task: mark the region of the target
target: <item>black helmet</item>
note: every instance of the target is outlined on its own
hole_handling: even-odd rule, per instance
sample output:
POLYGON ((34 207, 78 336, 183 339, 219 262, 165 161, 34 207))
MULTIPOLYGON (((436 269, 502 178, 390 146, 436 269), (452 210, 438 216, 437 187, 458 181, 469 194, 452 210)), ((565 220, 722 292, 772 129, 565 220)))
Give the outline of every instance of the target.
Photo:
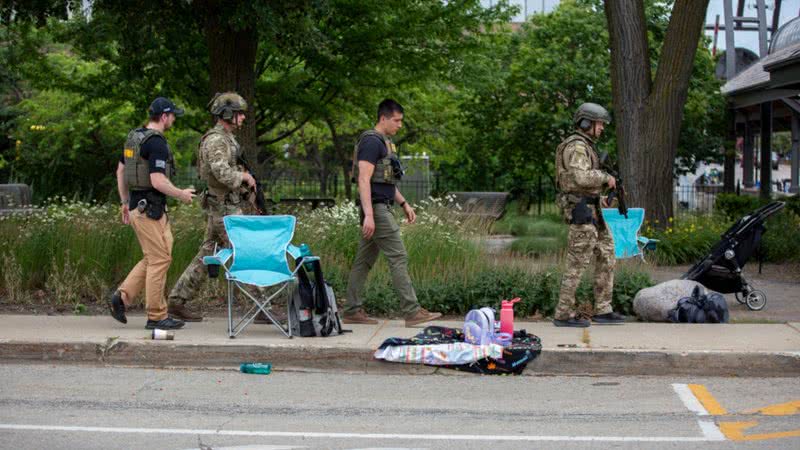
POLYGON ((247 103, 244 98, 235 92, 225 92, 223 93, 217 93, 211 100, 208 105, 209 111, 215 116, 227 120, 232 120, 234 111, 247 111, 247 103))
POLYGON ((607 110, 603 107, 597 104, 588 102, 580 105, 574 115, 573 121, 575 125, 582 129, 587 130, 591 127, 591 123, 595 121, 600 121, 606 124, 611 123, 611 117, 607 110))

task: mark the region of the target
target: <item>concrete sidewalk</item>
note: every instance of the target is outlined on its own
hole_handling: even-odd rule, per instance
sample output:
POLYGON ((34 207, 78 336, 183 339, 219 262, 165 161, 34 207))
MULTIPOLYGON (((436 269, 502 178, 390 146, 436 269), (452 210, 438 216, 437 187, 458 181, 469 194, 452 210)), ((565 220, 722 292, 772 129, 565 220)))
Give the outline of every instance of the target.
MULTIPOLYGON (((421 330, 405 328, 402 321, 383 321, 378 325, 346 325, 354 332, 330 338, 285 338, 272 326, 252 325, 236 339, 227 339, 225 318, 212 318, 200 323, 188 323, 185 329, 177 331, 175 341, 154 341, 150 339, 151 332, 143 328, 144 316, 130 316, 128 325, 119 324, 108 316, 58 316, 0 315, 0 362, 38 361, 164 367, 234 368, 244 361, 271 362, 276 370, 315 370, 363 373, 453 373, 446 369, 373 360, 372 354, 384 339, 391 337, 410 337, 421 330)), ((672 374, 727 376, 800 376, 800 324, 686 324, 630 323, 620 326, 593 326, 587 329, 557 328, 548 322, 523 322, 516 325, 542 338, 543 352, 525 371, 526 375, 559 374, 667 375, 672 374)), ((460 328, 461 322, 435 322, 435 324, 460 328)))

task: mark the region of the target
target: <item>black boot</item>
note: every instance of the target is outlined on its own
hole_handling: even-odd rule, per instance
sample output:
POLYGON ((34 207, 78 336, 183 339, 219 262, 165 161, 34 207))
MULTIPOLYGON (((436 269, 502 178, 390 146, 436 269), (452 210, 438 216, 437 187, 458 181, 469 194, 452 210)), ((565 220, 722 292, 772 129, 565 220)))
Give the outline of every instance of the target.
POLYGON ((158 321, 148 319, 145 328, 148 329, 154 329, 171 330, 178 329, 182 328, 185 324, 183 321, 177 320, 170 317, 166 317, 168 318, 158 321))
POLYGON ((127 323, 127 319, 125 314, 126 310, 120 291, 115 291, 107 302, 110 309, 110 312, 113 318, 122 323, 125 324, 127 323))
POLYGON ((590 321, 576 318, 573 317, 566 320, 562 320, 556 319, 553 320, 553 324, 558 327, 573 327, 584 328, 590 326, 590 321))
POLYGON ((591 320, 599 324, 623 324, 625 321, 625 316, 614 312, 606 313, 604 314, 594 315, 591 320))

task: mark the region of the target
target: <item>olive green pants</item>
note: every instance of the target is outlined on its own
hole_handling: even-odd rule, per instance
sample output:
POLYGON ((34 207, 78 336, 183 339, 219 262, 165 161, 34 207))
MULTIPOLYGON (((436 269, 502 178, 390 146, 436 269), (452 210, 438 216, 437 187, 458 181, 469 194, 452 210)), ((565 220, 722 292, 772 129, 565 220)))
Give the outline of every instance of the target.
POLYGON ((420 307, 408 271, 408 256, 401 237, 399 227, 388 204, 373 204, 373 212, 375 227, 375 231, 371 239, 365 239, 362 235, 350 275, 346 297, 345 314, 353 313, 363 307, 363 298, 364 286, 370 270, 376 262, 379 252, 383 253, 387 260, 391 272, 393 285, 400 301, 400 311, 405 317, 414 314, 420 307))

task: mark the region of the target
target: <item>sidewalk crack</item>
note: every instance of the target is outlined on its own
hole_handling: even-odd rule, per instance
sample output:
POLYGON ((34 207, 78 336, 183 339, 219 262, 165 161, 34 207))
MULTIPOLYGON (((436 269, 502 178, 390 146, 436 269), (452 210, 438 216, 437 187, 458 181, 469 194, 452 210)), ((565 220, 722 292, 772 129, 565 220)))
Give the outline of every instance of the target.
POLYGON ((99 354, 99 358, 101 362, 105 362, 106 357, 109 352, 120 343, 118 335, 113 337, 109 337, 104 344, 97 344, 97 353, 99 354))
POLYGON ((367 343, 368 348, 369 346, 372 341, 382 329, 386 324, 389 320, 382 320, 380 324, 372 334, 368 340, 367 343))

